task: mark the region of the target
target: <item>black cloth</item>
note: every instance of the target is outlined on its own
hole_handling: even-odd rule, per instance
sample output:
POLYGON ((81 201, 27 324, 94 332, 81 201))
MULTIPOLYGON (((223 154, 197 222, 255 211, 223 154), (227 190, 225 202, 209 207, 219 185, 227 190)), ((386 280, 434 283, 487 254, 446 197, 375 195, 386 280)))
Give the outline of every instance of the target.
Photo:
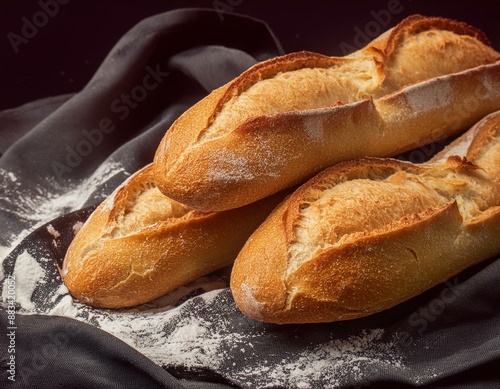
MULTIPOLYGON (((204 10, 178 10, 148 18, 129 31, 114 47, 87 86, 79 93, 49 98, 0 113, 0 246, 13 247, 19 238, 38 226, 29 246, 21 245, 3 260, 0 286, 2 290, 0 372, 2 387, 25 388, 210 388, 236 387, 247 388, 328 388, 499 388, 500 343, 499 286, 500 261, 493 258, 399 306, 364 319, 328 324, 279 326, 255 322, 243 316, 237 309, 227 287, 210 291, 196 289, 183 296, 171 310, 146 307, 136 312, 142 326, 139 331, 118 329, 114 336, 104 329, 109 320, 126 321, 115 313, 79 307, 78 320, 51 312, 65 298, 56 269, 58 250, 68 244, 51 235, 40 215, 58 219, 50 223, 56 229, 63 228, 64 214, 97 204, 128 176, 151 161, 160 139, 176 117, 206 94, 257 62, 283 53, 280 43, 264 23, 248 17, 226 14, 222 24, 218 12, 204 10), (17 302, 14 330, 9 329, 8 282, 20 264, 32 257, 47 277, 35 285, 29 299, 17 302), (206 336, 207 347, 198 349, 180 364, 174 351, 169 363, 165 346, 180 346, 165 339, 193 340, 177 334, 194 323, 192 338, 206 336), (9 362, 14 346, 16 359, 16 382, 9 381, 9 362), (163 321, 155 327, 147 327, 147 318, 160 317, 163 321), (213 364, 207 357, 215 344, 218 360, 213 364), (145 347, 156 342, 160 345, 157 349, 145 347)), ((24 285, 18 272, 17 288, 24 285)), ((228 280, 223 273, 218 279, 228 280)))

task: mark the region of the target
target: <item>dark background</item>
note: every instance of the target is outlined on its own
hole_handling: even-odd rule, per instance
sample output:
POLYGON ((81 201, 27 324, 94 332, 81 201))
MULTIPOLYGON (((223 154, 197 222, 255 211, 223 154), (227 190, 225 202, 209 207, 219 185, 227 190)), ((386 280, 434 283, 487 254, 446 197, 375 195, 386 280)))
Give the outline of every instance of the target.
POLYGON ((61 0, 55 15, 44 18, 42 4, 53 4, 58 0, 0 0, 0 110, 14 107, 39 98, 79 91, 89 80, 108 52, 122 35, 143 18, 159 13, 178 8, 192 7, 225 10, 252 16, 266 21, 281 43, 286 52, 308 50, 330 55, 344 55, 346 47, 356 47, 355 42, 362 40, 359 31, 373 35, 379 26, 381 32, 411 14, 418 13, 430 16, 442 16, 464 21, 477 27, 484 31, 496 49, 500 51, 500 0, 484 1, 391 0, 375 1, 277 0, 273 1, 255 0, 162 0, 61 0), (19 44, 17 54, 8 38, 16 34, 22 38, 22 26, 38 17, 38 23, 43 24, 27 42, 19 44), (379 15, 387 26, 382 26, 375 15, 379 15))

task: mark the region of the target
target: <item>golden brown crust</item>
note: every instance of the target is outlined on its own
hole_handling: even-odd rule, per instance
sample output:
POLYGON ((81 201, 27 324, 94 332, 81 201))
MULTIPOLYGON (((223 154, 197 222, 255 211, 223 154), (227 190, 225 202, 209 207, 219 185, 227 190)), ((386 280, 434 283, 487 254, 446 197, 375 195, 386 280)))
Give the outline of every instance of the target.
POLYGON ((446 19, 415 16, 409 18, 359 51, 342 58, 304 52, 290 54, 259 63, 226 85, 215 91, 181 116, 166 133, 159 146, 154 161, 155 179, 160 190, 168 196, 194 208, 206 211, 236 208, 302 182, 325 167, 347 159, 369 156, 386 157, 461 132, 485 115, 500 108, 500 55, 485 44, 484 34, 465 24, 446 19), (463 92, 475 101, 463 108, 463 92))
POLYGON ((202 212, 191 209, 164 196, 155 188, 152 173, 152 165, 148 165, 132 176, 95 210, 74 239, 67 252, 62 271, 63 279, 71 294, 77 299, 93 307, 112 308, 128 307, 150 301, 187 283, 231 264, 249 235, 264 219, 282 198, 280 194, 249 206, 225 212, 202 212))
POLYGON ((342 163, 323 171, 303 185, 284 201, 251 236, 236 259, 231 276, 231 288, 236 302, 243 313, 257 320, 278 323, 303 323, 332 321, 359 318, 391 307, 423 292, 470 266, 500 253, 500 111, 486 117, 455 142, 453 150, 463 150, 462 155, 441 155, 446 158, 419 165, 390 159, 366 158, 342 163), (270 242, 278 242, 270 251, 270 242))
POLYGON ((451 31, 458 35, 470 36, 488 46, 490 46, 490 42, 486 35, 480 30, 464 22, 438 17, 427 17, 416 14, 415 15, 411 15, 402 21, 391 31, 385 51, 385 55, 388 56, 400 45, 400 42, 404 40, 406 36, 433 29, 451 31))
POLYGON ((271 78, 279 73, 292 71, 305 68, 328 68, 339 64, 346 60, 339 58, 335 58, 312 52, 305 51, 301 51, 269 59, 269 60, 256 64, 229 83, 224 93, 217 103, 209 120, 208 123, 210 125, 225 103, 231 99, 237 97, 251 86, 262 80, 271 78))

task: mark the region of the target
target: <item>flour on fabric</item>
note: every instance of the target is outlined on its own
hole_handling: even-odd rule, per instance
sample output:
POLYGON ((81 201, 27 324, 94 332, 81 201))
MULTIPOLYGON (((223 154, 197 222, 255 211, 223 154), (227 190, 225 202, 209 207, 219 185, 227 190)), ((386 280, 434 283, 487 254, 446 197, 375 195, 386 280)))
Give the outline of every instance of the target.
MULTIPOLYGON (((13 273, 18 281, 16 292, 17 314, 40 314, 64 316, 88 323, 115 336, 140 352, 162 367, 186 376, 203 378, 204 372, 217 372, 239 387, 246 388, 285 387, 295 389, 339 386, 353 378, 358 382, 364 382, 366 369, 382 369, 390 366, 405 369, 402 357, 398 356, 396 345, 384 338, 383 329, 369 329, 344 339, 337 339, 333 333, 322 343, 312 343, 304 347, 302 339, 293 339, 279 356, 266 354, 270 346, 281 344, 281 332, 245 317, 237 310, 228 287, 229 269, 199 279, 149 303, 133 308, 117 310, 97 309, 73 300, 54 266, 53 259, 33 252, 23 251, 14 260, 13 273)), ((1 258, 5 257, 23 238, 35 229, 68 212, 80 209, 95 190, 116 174, 124 173, 120 164, 109 164, 104 166, 90 178, 60 196, 42 191, 34 198, 17 197, 16 216, 26 221, 27 228, 18 236, 12 237, 9 246, 0 248, 1 258)), ((54 243, 65 233, 75 234, 81 226, 81 221, 63 231, 57 230, 49 223, 46 228, 54 243)), ((0 289, 2 293, 2 305, 7 300, 2 286, 6 268, 0 265, 0 289)), ((2 172, 14 186, 18 181, 9 173, 2 172)))
MULTIPOLYGON (((27 227, 20 233, 7 237, 7 245, 0 245, 0 258, 4 258, 31 232, 54 219, 67 213, 81 209, 91 194, 114 176, 125 171, 121 163, 109 162, 102 165, 87 179, 79 183, 68 183, 68 189, 63 194, 51 192, 46 188, 37 187, 35 192, 28 195, 19 190, 20 182, 13 173, 0 170, 0 181, 10 182, 10 185, 6 186, 0 200, 0 211, 21 221, 27 227)), ((102 194, 103 199, 106 194, 102 194)))

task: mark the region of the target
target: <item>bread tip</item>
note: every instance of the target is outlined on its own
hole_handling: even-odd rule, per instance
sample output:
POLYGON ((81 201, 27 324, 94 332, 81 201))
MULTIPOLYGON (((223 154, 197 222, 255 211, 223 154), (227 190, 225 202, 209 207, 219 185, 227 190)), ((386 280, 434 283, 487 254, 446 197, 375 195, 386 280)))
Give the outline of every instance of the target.
POLYGON ((233 294, 236 304, 240 310, 242 312, 247 316, 253 319, 258 320, 263 320, 263 312, 265 308, 265 303, 259 302, 254 296, 254 292, 252 287, 246 283, 242 283, 237 289, 233 289, 233 294))

